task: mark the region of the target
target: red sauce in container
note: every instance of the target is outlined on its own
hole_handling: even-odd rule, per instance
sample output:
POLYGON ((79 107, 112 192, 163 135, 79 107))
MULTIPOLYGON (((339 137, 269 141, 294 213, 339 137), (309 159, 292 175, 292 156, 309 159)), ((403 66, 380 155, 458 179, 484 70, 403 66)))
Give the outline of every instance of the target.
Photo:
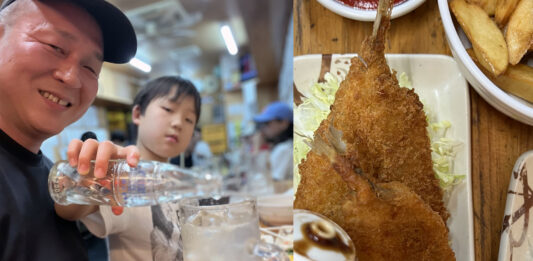
MULTIPOLYGON (((369 10, 375 10, 377 9, 379 0, 335 0, 342 3, 345 5, 356 8, 360 9, 369 10)), ((408 1, 406 0, 394 0, 394 5, 397 5, 403 2, 408 1)))

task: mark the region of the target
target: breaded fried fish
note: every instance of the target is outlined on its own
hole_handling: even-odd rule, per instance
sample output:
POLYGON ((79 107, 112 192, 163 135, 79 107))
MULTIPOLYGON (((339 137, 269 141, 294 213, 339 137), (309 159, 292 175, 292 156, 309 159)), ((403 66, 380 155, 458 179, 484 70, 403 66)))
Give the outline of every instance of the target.
MULTIPOLYGON (((368 37, 363 43, 360 55, 352 59, 350 70, 336 94, 330 113, 315 132, 315 137, 324 135, 330 125, 343 132, 344 141, 355 148, 352 153, 357 154, 359 168, 375 183, 380 183, 397 181, 404 184, 413 191, 436 212, 440 215, 445 224, 449 215, 442 201, 443 193, 433 170, 426 118, 422 105, 417 94, 412 90, 399 87, 395 72, 391 72, 384 55, 385 37, 389 27, 392 0, 381 1, 372 36, 368 37)), ((349 187, 334 171, 325 159, 311 150, 304 161, 299 166, 301 180, 296 195, 294 207, 306 209, 323 214, 344 227, 345 213, 340 210, 347 197, 351 195, 349 187)))
POLYGON ((316 138, 313 143, 313 149, 329 161, 334 170, 346 183, 350 189, 350 193, 346 197, 342 206, 342 211, 344 218, 344 228, 353 241, 356 249, 357 256, 359 261, 400 260, 455 260, 454 254, 448 242, 448 231, 445 224, 439 214, 431 209, 418 195, 405 185, 399 182, 378 183, 374 185, 358 166, 357 153, 352 153, 353 146, 343 144, 340 133, 330 126, 331 132, 316 138))

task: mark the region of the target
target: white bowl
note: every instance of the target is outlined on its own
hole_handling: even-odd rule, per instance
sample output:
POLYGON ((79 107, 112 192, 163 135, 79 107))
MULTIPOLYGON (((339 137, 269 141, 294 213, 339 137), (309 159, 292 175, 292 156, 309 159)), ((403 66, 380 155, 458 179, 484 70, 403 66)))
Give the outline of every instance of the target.
POLYGON ((262 222, 270 226, 276 226, 283 225, 292 224, 293 218, 293 200, 294 196, 291 194, 273 194, 275 195, 261 196, 257 198, 257 203, 259 216, 262 222))
POLYGON ((452 15, 449 9, 448 0, 438 0, 439 9, 447 39, 453 55, 460 69, 464 76, 481 97, 498 110, 510 117, 529 125, 533 125, 533 104, 515 96, 507 93, 498 87, 480 70, 467 53, 466 49, 471 47, 471 43, 469 42, 460 26, 454 23, 452 19, 452 15))
MULTIPOLYGON (((331 11, 337 14, 350 19, 362 21, 374 21, 376 14, 376 10, 368 10, 350 7, 334 0, 317 0, 319 3, 331 11)), ((404 15, 415 9, 426 1, 424 0, 408 0, 395 6, 394 7, 391 14, 391 18, 393 19, 404 15)))

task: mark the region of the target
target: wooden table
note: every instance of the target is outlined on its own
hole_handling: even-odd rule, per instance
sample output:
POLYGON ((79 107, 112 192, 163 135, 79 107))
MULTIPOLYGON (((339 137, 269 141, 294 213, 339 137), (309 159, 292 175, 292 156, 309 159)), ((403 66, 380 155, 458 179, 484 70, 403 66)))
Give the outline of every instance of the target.
MULTIPOLYGON (((500 234, 507 193, 511 172, 515 162, 521 154, 533 148, 533 127, 523 124, 504 115, 492 107, 471 88, 469 87, 471 107, 472 187, 473 191, 475 260, 497 260, 499 248, 500 234)), ((357 53, 364 38, 371 33, 372 24, 368 22, 360 22, 344 18, 326 9, 315 0, 294 0, 294 55, 329 53, 357 53)), ((424 4, 412 12, 402 17, 392 20, 388 42, 386 48, 386 53, 426 53, 451 55, 445 36, 438 9, 437 1, 427 0, 424 4)))

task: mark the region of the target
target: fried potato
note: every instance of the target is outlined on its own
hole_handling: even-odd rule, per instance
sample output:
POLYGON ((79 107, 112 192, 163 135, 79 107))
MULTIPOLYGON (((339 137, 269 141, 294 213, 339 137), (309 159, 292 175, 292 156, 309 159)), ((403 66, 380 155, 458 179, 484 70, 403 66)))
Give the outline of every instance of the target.
POLYGON ((491 16, 495 14, 495 11, 498 0, 468 0, 469 3, 478 5, 480 7, 489 15, 491 16))
POLYGON ((478 66, 495 84, 503 90, 526 100, 533 103, 533 68, 523 64, 512 65, 508 67, 506 71, 502 75, 495 77, 493 76, 482 67, 480 66, 478 61, 472 49, 468 49, 467 51, 470 56, 478 66))
POLYGON ((495 76, 498 76, 506 70, 509 62, 508 57, 507 45, 504 38, 503 34, 493 21, 489 17, 487 13, 477 5, 467 3, 463 0, 452 0, 449 5, 456 18, 472 44, 477 57, 482 66, 484 67, 495 76))
POLYGON ((495 20, 499 27, 502 28, 506 25, 511 15, 515 9, 516 6, 520 0, 498 0, 495 12, 495 20))
POLYGON ((533 0, 521 0, 514 11, 509 20, 505 37, 508 48, 509 62, 513 65, 517 64, 527 52, 533 40, 533 0))

